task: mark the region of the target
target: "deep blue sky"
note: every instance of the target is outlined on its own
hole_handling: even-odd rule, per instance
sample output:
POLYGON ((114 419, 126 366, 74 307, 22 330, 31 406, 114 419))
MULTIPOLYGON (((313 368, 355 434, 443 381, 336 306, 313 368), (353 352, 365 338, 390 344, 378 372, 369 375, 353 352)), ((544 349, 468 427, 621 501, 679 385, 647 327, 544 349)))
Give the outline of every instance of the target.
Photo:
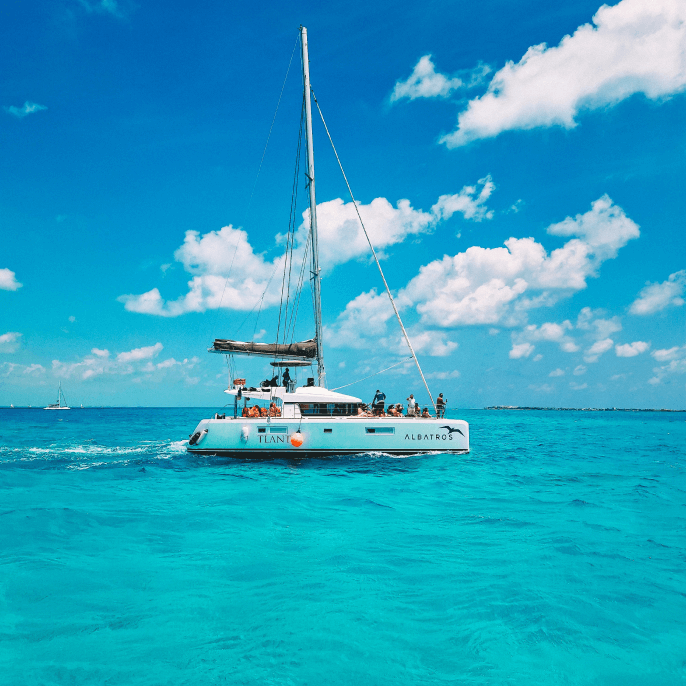
MULTIPOLYGON (((59 0, 33 3, 4 2, 0 16, 0 405, 43 404, 53 399, 59 379, 71 403, 115 405, 222 405, 226 374, 223 358, 204 352, 214 337, 272 339, 279 307, 267 297, 258 322, 250 313, 284 248, 274 237, 287 231, 300 102, 300 61, 297 49, 259 177, 257 172, 300 23, 309 29, 312 82, 355 193, 366 212, 366 221, 385 257, 383 264, 434 391, 444 391, 451 406, 517 405, 683 407, 686 388, 684 185, 686 53, 683 8, 677 1, 622 0, 603 15, 597 2, 575 1, 559 7, 544 2, 320 3, 208 3, 59 0), (186 295, 194 277, 206 287, 229 276, 235 298, 169 306, 186 295), (216 244, 232 252, 241 228, 251 258, 229 268, 216 244), (184 261, 179 251, 189 230, 205 262, 184 261), (160 293, 153 304, 137 297, 155 289, 160 293), (554 263, 551 253, 559 248, 565 264, 554 263)), ((320 124, 315 120, 317 191, 323 233, 325 353, 330 388, 349 383, 402 359, 396 323, 387 317, 378 272, 355 242, 358 230, 335 200, 350 201, 320 124)), ((422 390, 416 370, 401 367, 347 389, 366 399, 379 386, 398 401, 422 390)), ((239 361, 239 370, 254 384, 268 372, 258 361, 239 361)), ((304 294, 298 335, 312 336, 309 292, 304 294)), ((300 188, 298 219, 306 208, 306 193, 300 188)))

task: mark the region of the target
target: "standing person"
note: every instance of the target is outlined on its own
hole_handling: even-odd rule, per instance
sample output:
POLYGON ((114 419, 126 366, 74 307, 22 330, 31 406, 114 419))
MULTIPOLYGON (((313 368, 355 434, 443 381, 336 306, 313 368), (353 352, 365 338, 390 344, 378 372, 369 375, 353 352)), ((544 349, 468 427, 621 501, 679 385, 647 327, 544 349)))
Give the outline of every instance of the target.
POLYGON ((372 402, 372 407, 375 413, 380 415, 383 414, 386 395, 377 388, 374 398, 372 402))
POLYGON ((408 406, 408 410, 407 415, 410 416, 415 416, 416 402, 413 395, 414 394, 410 394, 409 398, 407 398, 408 406))
POLYGON ((443 417, 445 413, 445 409, 447 402, 443 397, 443 393, 439 393, 436 403, 437 418, 443 417))
POLYGON ((287 389, 291 380, 289 369, 290 368, 286 368, 282 376, 283 386, 287 389))

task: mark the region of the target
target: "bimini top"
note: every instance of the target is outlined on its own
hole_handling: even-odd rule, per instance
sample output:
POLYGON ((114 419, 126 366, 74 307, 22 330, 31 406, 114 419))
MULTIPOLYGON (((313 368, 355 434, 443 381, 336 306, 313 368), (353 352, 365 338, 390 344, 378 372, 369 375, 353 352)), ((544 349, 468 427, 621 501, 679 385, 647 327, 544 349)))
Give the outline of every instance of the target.
POLYGON ((241 354, 274 357, 298 360, 302 359, 311 360, 316 359, 317 351, 316 339, 311 339, 301 342, 295 342, 290 344, 266 343, 244 342, 225 339, 215 339, 213 347, 208 349, 209 352, 227 354, 241 354))
MULTIPOLYGON (((348 404, 358 404, 362 402, 359 398, 335 392, 321 387, 313 386, 307 387, 297 387, 293 393, 288 393, 286 388, 282 387, 265 387, 256 391, 244 390, 241 391, 242 395, 255 400, 270 400, 276 398, 280 398, 286 403, 325 403, 348 404)), ((238 389, 234 388, 228 389, 224 392, 231 395, 238 395, 238 389)))

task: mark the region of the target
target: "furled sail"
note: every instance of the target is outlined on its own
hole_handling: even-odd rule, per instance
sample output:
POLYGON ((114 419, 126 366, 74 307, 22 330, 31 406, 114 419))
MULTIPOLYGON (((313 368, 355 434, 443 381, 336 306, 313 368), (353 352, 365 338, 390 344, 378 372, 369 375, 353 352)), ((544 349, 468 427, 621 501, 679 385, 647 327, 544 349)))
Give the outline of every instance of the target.
POLYGON ((223 339, 215 339, 213 347, 208 350, 215 353, 256 355, 280 358, 303 359, 314 360, 317 355, 317 347, 315 338, 300 342, 296 342, 289 344, 245 342, 223 339))

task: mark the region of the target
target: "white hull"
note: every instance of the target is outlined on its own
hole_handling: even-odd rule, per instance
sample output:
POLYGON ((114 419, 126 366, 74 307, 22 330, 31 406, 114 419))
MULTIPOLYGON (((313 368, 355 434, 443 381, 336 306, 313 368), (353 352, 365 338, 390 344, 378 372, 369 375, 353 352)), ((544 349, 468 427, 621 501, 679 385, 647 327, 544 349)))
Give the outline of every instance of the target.
POLYGON ((294 419, 270 418, 240 418, 206 419, 200 422, 193 433, 197 442, 187 447, 190 453, 229 455, 236 457, 306 457, 377 452, 403 455, 432 452, 469 453, 469 426, 464 420, 375 417, 331 417, 294 419), (290 438, 298 431, 302 438, 302 445, 296 446, 290 438))
POLYGON ((42 409, 47 410, 70 410, 71 408, 66 406, 62 406, 54 407, 49 406, 42 409))

